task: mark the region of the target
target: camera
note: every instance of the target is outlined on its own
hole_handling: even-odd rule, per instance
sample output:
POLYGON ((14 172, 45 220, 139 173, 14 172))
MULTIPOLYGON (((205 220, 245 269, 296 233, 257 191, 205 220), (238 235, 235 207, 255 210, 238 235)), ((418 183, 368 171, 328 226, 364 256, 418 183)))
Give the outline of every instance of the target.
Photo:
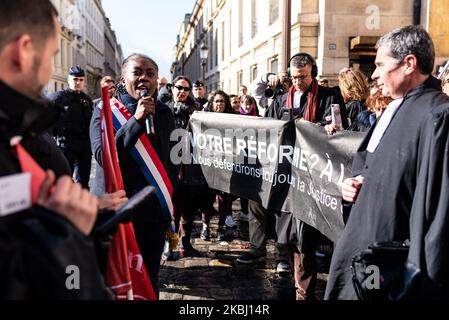
POLYGON ((279 120, 286 121, 293 121, 293 110, 289 108, 283 107, 281 111, 281 119, 279 120))
POLYGON ((267 98, 275 98, 275 97, 284 95, 286 93, 283 85, 281 84, 280 84, 275 87, 269 87, 265 90, 264 95, 267 98))
POLYGON ((189 106, 181 102, 176 102, 174 105, 174 112, 176 115, 190 111, 189 110, 189 106))

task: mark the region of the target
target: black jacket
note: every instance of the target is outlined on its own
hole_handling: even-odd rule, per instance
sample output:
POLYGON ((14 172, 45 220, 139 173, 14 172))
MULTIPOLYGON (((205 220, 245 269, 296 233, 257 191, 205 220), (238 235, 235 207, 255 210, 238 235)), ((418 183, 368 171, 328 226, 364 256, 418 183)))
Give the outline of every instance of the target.
POLYGON ((193 112, 202 110, 202 106, 197 102, 193 99, 189 97, 185 103, 171 101, 166 104, 171 110, 173 114, 176 129, 186 129, 191 115, 193 112))
POLYGON ((58 140, 61 147, 78 151, 83 151, 79 148, 85 148, 86 144, 89 144, 89 128, 93 110, 93 104, 92 99, 83 92, 79 93, 79 94, 69 89, 49 95, 49 99, 56 104, 56 106, 65 112, 65 116, 53 126, 53 134, 58 140))
POLYGON ((202 98, 194 98, 194 101, 199 104, 202 108, 208 103, 208 99, 204 97, 202 98))
MULTIPOLYGON (((0 299, 104 299, 108 298, 102 277, 98 268, 94 244, 90 238, 85 236, 62 216, 38 206, 0 218, 0 299), (66 272, 70 266, 78 266, 80 273, 80 290, 67 290, 66 281, 70 274, 66 272)), ((20 173, 21 171, 18 161, 10 152, 10 139, 15 136, 23 136, 22 144, 40 164, 43 158, 48 160, 43 167, 48 168, 56 167, 59 175, 64 174, 68 167, 56 146, 47 135, 41 135, 59 116, 59 112, 54 106, 27 98, 0 82, 0 177, 20 173), (49 163, 63 161, 55 166, 49 163)))
MULTIPOLYGON (((335 93, 332 89, 318 86, 318 92, 316 116, 316 123, 323 126, 331 123, 331 104, 339 104, 338 99, 335 93)), ((286 105, 288 93, 285 94, 274 99, 272 104, 266 110, 265 116, 277 119, 282 119, 283 113, 283 109, 286 105)), ((293 110, 296 112, 295 117, 303 118, 305 115, 308 103, 308 98, 309 88, 301 97, 301 101, 299 110, 293 110)), ((347 129, 348 125, 346 111, 344 104, 340 104, 340 109, 343 127, 347 129)))
MULTIPOLYGON (((356 299, 356 294, 352 283, 351 266, 352 257, 365 249, 374 242, 403 241, 410 238, 410 247, 407 261, 403 268, 403 279, 398 279, 399 288, 403 289, 403 297, 419 299, 449 299, 449 232, 449 203, 447 195, 449 182, 449 98, 441 93, 441 85, 431 76, 427 81, 409 92, 405 97, 391 121, 374 153, 369 154, 366 150, 375 126, 369 132, 361 144, 354 158, 352 174, 357 175, 361 174, 365 179, 356 201, 352 208, 348 222, 337 244, 333 255, 326 292, 326 299, 356 299)), ((401 297, 396 294, 393 298, 401 297)))
POLYGON ((350 125, 357 121, 357 117, 362 111, 366 110, 365 101, 353 100, 348 102, 347 102, 345 106, 346 106, 347 117, 350 121, 349 122, 350 125))
MULTIPOLYGON (((115 139, 121 170, 126 192, 128 197, 132 196, 149 184, 143 175, 138 164, 134 159, 131 154, 132 149, 141 135, 145 133, 145 126, 132 117, 122 128, 115 133, 115 139)), ((164 104, 157 102, 154 118, 154 123, 156 136, 149 138, 167 172, 175 190, 178 182, 177 175, 177 170, 170 160, 170 154, 171 148, 174 143, 170 141, 170 135, 174 128, 174 122, 171 110, 164 104)), ((90 128, 91 142, 91 148, 97 162, 102 166, 102 157, 100 119, 101 109, 97 106, 94 111, 90 128)), ((147 210, 152 211, 158 206, 157 199, 153 197, 152 206, 147 210)), ((142 210, 149 219, 153 220, 148 211, 142 210)), ((135 114, 135 109, 127 107, 131 114, 135 114)))

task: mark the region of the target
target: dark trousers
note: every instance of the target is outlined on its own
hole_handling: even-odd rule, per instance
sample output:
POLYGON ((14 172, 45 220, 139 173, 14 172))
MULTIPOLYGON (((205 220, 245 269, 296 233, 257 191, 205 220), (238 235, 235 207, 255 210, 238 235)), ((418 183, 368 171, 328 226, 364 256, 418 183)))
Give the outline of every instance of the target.
MULTIPOLYGON (((156 212, 150 212, 142 210, 142 211, 133 216, 133 224, 137 242, 143 258, 151 282, 156 295, 159 296, 159 282, 158 273, 159 275, 161 256, 165 245, 166 233, 169 227, 169 223, 163 220, 160 213, 156 212), (149 215, 157 215, 152 217, 149 220, 149 215)), ((160 208, 154 206, 152 210, 160 210, 160 208)))
POLYGON ((86 148, 84 148, 80 151, 71 150, 67 149, 62 149, 71 167, 72 172, 73 176, 75 182, 77 182, 81 184, 84 189, 89 189, 89 180, 90 176, 91 168, 92 155, 90 149, 90 145, 86 145, 86 148))
POLYGON ((190 243, 193 226, 195 211, 195 206, 189 196, 189 185, 182 184, 176 191, 173 195, 173 200, 175 208, 175 219, 177 231, 181 241, 179 244, 180 248, 184 248, 184 244, 190 243))
POLYGON ((244 198, 240 198, 241 210, 244 214, 248 214, 248 210, 249 200, 244 198))
POLYGON ((191 186, 185 185, 186 190, 185 193, 186 200, 185 205, 185 210, 191 211, 185 216, 191 217, 193 224, 193 217, 200 209, 202 218, 202 222, 209 225, 211 218, 217 211, 213 208, 216 196, 216 191, 207 187, 191 186))
POLYGON ((225 225, 226 217, 229 215, 233 216, 232 215, 232 205, 233 203, 238 197, 235 196, 227 193, 221 192, 217 194, 219 218, 218 226, 222 227, 225 225))
MULTIPOLYGON (((257 256, 261 256, 266 254, 267 227, 275 227, 267 225, 268 215, 273 213, 266 209, 260 204, 257 202, 249 200, 249 227, 250 249, 250 253, 251 253, 257 256)), ((289 255, 288 245, 276 243, 275 250, 275 257, 277 261, 283 261, 288 262, 290 254, 289 255)))

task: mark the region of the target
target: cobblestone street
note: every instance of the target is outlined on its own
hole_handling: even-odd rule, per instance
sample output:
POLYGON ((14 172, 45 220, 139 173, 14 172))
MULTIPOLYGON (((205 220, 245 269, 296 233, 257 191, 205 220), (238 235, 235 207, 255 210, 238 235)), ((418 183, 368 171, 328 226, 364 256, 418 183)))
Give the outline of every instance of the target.
MULTIPOLYGON (((294 284, 290 273, 282 277, 276 273, 276 262, 274 258, 274 239, 268 239, 266 260, 247 265, 238 263, 235 259, 248 248, 248 222, 237 221, 237 229, 228 231, 229 237, 228 241, 218 243, 215 238, 218 219, 216 215, 211 222, 211 241, 204 241, 200 239, 201 219, 196 219, 192 236, 194 245, 204 256, 200 258, 186 258, 175 261, 163 261, 160 273, 161 288, 160 293, 160 300, 295 300, 294 284)), ((328 259, 318 257, 319 271, 317 285, 317 299, 323 299, 328 269, 328 259)), ((235 220, 239 210, 238 201, 236 201, 233 208, 235 220)))

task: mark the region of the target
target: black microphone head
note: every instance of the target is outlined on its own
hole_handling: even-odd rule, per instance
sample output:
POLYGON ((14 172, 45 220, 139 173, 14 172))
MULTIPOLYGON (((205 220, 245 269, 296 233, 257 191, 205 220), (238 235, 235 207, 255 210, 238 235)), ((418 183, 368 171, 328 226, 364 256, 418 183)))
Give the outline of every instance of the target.
POLYGON ((144 89, 145 90, 140 91, 140 96, 141 98, 145 97, 149 95, 148 90, 144 89))

